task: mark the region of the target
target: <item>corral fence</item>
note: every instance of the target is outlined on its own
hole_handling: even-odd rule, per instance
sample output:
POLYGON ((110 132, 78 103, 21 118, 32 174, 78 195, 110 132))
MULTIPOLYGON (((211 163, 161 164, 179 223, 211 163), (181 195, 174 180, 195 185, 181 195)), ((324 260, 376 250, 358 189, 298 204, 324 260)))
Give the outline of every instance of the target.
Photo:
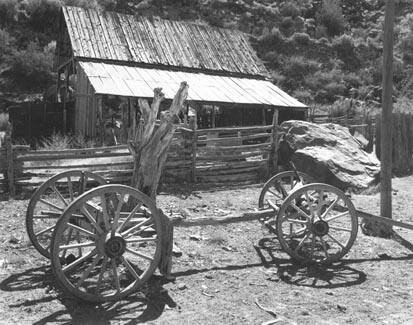
MULTIPOLYGON (((161 184, 169 184, 184 183, 209 186, 226 185, 231 183, 242 184, 251 184, 264 180, 275 165, 276 153, 277 125, 231 128, 200 129, 196 130, 185 128, 179 129, 175 132, 161 180, 161 184)), ((127 145, 81 149, 76 149, 52 151, 35 151, 24 145, 12 145, 10 138, 0 150, 0 172, 4 177, 0 184, 0 190, 13 196, 31 191, 55 174, 72 169, 91 171, 103 176, 109 183, 117 183, 130 184, 133 168, 133 158, 128 149, 127 145)))
POLYGON ((372 115, 364 112, 356 114, 352 114, 351 112, 347 112, 345 115, 339 116, 334 117, 328 114, 309 114, 309 121, 315 123, 332 123, 341 125, 347 127, 353 135, 357 132, 365 137, 369 144, 366 150, 370 152, 373 148, 375 133, 376 118, 372 115))

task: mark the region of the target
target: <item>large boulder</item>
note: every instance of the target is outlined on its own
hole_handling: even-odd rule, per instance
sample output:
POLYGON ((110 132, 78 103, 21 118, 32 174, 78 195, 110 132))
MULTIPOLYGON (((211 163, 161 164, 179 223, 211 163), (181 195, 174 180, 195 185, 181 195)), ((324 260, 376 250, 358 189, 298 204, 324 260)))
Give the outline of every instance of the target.
POLYGON ((380 170, 380 163, 375 156, 362 150, 360 143, 352 136, 347 128, 339 125, 330 123, 322 124, 316 124, 308 122, 295 120, 283 122, 281 126, 286 132, 285 139, 294 152, 292 159, 298 170, 306 173, 313 177, 316 181, 330 184, 344 190, 351 188, 355 190, 359 190, 364 189, 374 184, 378 181, 380 170))

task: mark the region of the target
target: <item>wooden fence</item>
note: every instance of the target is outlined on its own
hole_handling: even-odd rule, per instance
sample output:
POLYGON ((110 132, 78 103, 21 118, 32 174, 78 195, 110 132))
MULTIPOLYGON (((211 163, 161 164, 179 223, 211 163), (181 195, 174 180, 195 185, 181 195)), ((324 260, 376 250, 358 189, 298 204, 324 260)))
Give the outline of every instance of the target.
MULTIPOLYGON (((413 170, 413 114, 397 113, 393 113, 392 118, 393 129, 392 136, 392 169, 395 174, 399 175, 408 173, 413 170)), ((380 116, 378 116, 376 124, 376 154, 379 159, 381 150, 380 147, 381 125, 380 116)))
MULTIPOLYGON (((231 183, 244 184, 258 182, 268 176, 269 170, 273 169, 276 149, 276 127, 270 126, 264 126, 197 130, 183 129, 176 131, 168 155, 165 168, 161 178, 162 184, 188 183, 209 185, 213 186, 231 183)), ((12 196, 23 191, 32 190, 37 187, 50 177, 58 173, 72 169, 92 171, 102 176, 110 183, 118 183, 129 184, 133 168, 133 159, 126 145, 106 147, 52 151, 31 151, 29 146, 17 145, 11 145, 11 141, 6 141, 6 145, 0 148, 0 171, 3 175, 3 182, 0 181, 0 191, 7 192, 12 196)))

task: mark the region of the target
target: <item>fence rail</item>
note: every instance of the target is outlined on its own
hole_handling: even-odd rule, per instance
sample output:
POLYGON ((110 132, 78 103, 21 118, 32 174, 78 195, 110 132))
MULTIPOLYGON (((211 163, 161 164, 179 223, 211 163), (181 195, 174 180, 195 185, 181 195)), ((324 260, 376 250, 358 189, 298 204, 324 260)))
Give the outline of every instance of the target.
MULTIPOLYGON (((169 149, 168 156, 161 180, 163 184, 184 182, 197 184, 220 185, 231 183, 254 183, 265 178, 274 164, 270 159, 274 159, 276 147, 275 141, 277 129, 270 125, 257 127, 225 128, 195 130, 185 129, 176 131, 171 145, 169 149)), ((3 182, 0 178, 0 191, 8 192, 13 196, 18 192, 30 190, 38 186, 55 174, 71 169, 79 169, 94 172, 104 177, 108 182, 129 184, 133 170, 133 159, 127 145, 94 148, 48 151, 32 151, 29 146, 12 145, 10 139, 0 149, 0 174, 4 175, 3 182)))

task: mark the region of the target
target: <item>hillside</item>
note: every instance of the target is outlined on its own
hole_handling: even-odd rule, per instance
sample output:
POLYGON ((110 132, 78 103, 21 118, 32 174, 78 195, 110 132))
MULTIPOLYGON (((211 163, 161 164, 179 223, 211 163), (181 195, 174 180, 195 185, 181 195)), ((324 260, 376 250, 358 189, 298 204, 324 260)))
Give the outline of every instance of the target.
MULTIPOLYGON (((250 35, 253 46, 270 71, 273 81, 283 89, 307 104, 331 104, 341 96, 354 97, 363 101, 380 101, 382 37, 382 26, 384 18, 384 0, 306 0, 284 1, 262 0, 125 0, 1 0, 0 5, 0 98, 0 109, 5 109, 7 97, 22 93, 42 93, 54 85, 53 58, 59 9, 62 4, 91 7, 134 14, 157 15, 166 18, 191 21, 229 28, 236 28, 250 35)), ((413 97, 413 7, 408 0, 400 0, 397 4, 395 35, 395 47, 394 74, 396 98, 413 97)))

